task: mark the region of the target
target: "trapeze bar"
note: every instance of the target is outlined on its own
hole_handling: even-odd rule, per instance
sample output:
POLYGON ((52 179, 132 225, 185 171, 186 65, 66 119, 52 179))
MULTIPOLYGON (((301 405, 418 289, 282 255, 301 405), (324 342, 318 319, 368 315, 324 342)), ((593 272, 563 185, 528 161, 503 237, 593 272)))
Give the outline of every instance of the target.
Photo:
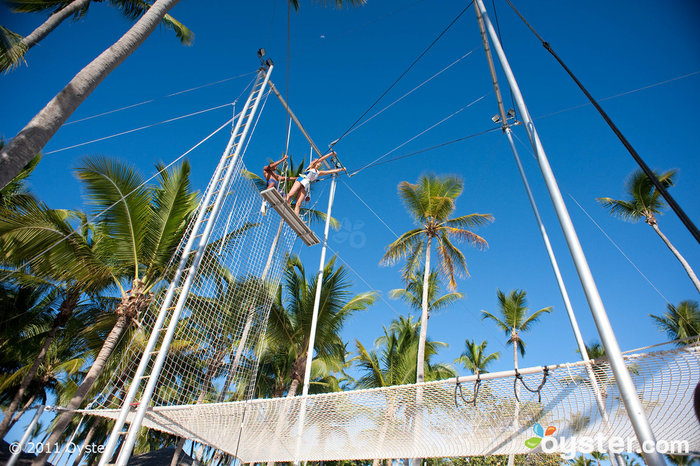
POLYGON ((304 242, 308 246, 312 246, 321 242, 314 233, 299 217, 278 191, 274 188, 269 188, 261 192, 261 196, 276 210, 281 217, 294 231, 304 242))

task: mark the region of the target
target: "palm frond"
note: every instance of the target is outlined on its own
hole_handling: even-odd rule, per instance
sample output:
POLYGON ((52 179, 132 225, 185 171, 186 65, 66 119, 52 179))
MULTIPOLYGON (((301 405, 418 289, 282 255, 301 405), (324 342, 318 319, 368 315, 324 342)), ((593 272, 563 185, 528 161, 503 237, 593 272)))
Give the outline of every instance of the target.
POLYGON ((0 25, 0 70, 6 73, 16 68, 21 65, 26 63, 24 56, 27 50, 26 44, 24 45, 22 36, 0 25))

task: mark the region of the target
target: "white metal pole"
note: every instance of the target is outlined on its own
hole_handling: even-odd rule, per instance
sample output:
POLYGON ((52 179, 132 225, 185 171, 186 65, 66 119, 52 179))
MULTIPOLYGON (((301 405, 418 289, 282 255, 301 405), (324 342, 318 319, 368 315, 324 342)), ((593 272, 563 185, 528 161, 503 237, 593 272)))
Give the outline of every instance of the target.
POLYGON ((45 408, 42 404, 37 410, 29 425, 25 431, 20 441, 8 462, 6 466, 13 466, 17 461, 31 435, 31 431, 33 430, 45 408))
MULTIPOLYGON (((181 259, 175 274, 169 286, 155 323, 139 364, 133 377, 127 395, 122 404, 119 415, 116 421, 104 450, 100 457, 99 466, 106 466, 111 459, 116 449, 119 438, 122 434, 122 429, 131 410, 131 406, 140 387, 140 381, 144 374, 151 359, 150 355, 158 341, 160 334, 159 330, 163 325, 167 316, 178 284, 185 269, 196 239, 196 233, 200 228, 207 209, 202 206, 207 206, 213 196, 217 183, 213 181, 200 204, 200 210, 187 243, 183 251, 181 259)), ((218 180, 221 176, 225 163, 235 139, 239 132, 243 119, 244 113, 240 116, 235 124, 229 140, 211 180, 218 180)), ((246 112, 252 102, 252 91, 243 107, 243 112, 246 112)), ((260 72, 252 89, 254 89, 262 76, 260 72)))
POLYGON ((325 223, 324 238, 321 254, 316 286, 314 303, 307 355, 302 396, 308 395, 310 380, 311 366, 312 364, 318 318, 322 288, 322 283, 324 276, 325 261, 329 231, 332 209, 336 187, 337 175, 333 173, 331 184, 325 223))
MULTIPOLYGON (((330 190, 324 232, 324 237, 318 273, 316 281, 316 286, 311 327, 310 331, 302 393, 302 397, 308 395, 315 340, 324 274, 326 254, 332 209, 334 201, 335 192, 337 179, 337 175, 333 173, 330 190)), ((299 463, 298 459, 305 420, 306 399, 302 399, 299 417, 299 424, 296 450, 295 457, 295 465, 299 463)))
POLYGON ((488 32, 511 89, 526 128, 538 162, 573 259, 603 345, 606 350, 619 391, 647 463, 652 466, 666 466, 662 455, 656 451, 656 441, 637 394, 631 377, 627 369, 614 333, 583 251, 542 145, 519 88, 496 33, 487 14, 482 0, 474 0, 484 19, 488 32))
MULTIPOLYGON (((232 176, 245 139, 250 128, 253 117, 259 105, 261 97, 268 82, 273 67, 271 64, 267 69, 263 83, 254 102, 251 110, 233 154, 229 155, 233 159, 229 162, 227 171, 211 211, 194 258, 181 292, 156 358, 149 378, 135 415, 131 422, 128 433, 123 445, 116 463, 117 466, 126 466, 134 446, 138 433, 147 410, 161 370, 166 358, 168 349, 174 335, 180 315, 185 303, 187 296, 203 254, 203 250, 209 239, 214 222, 226 193, 226 189, 232 176)), ((241 120, 245 117, 245 113, 242 114, 241 120)), ((203 209, 207 209, 206 205, 202 205, 203 209)))

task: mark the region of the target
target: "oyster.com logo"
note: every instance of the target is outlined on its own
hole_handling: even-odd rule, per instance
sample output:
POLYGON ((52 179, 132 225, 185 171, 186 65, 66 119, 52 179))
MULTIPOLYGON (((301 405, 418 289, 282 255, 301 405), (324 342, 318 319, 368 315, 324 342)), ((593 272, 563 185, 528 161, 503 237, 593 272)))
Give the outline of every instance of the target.
POLYGON ((546 430, 538 423, 534 423, 533 430, 536 436, 528 439, 524 442, 525 446, 531 449, 536 448, 541 442, 544 437, 552 435, 556 431, 556 427, 552 426, 547 426, 546 430))

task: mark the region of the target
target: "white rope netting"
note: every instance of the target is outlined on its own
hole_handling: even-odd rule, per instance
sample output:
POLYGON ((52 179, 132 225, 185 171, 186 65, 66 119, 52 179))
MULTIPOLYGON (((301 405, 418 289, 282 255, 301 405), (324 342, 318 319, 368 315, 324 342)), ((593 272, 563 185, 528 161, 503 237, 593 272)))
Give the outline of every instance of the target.
MULTIPOLYGON (((261 338, 267 323, 270 307, 277 291, 286 258, 296 236, 273 210, 263 215, 260 208, 262 200, 254 183, 247 176, 243 165, 240 161, 234 169, 231 183, 215 222, 192 288, 189 293, 155 390, 152 405, 160 406, 247 399, 252 396, 258 363, 261 338)), ((140 327, 133 331, 124 357, 112 363, 110 380, 91 406, 99 408, 114 408, 121 405, 131 382, 165 295, 166 282, 146 314, 141 318, 140 327)), ((170 267, 174 272, 193 228, 190 224, 190 229, 183 239, 170 267)), ((212 181, 207 189, 218 189, 212 181)), ((171 304, 177 302, 177 294, 171 304)))
MULTIPOLYGON (((557 452, 568 452, 566 440, 573 437, 601 439, 603 452, 613 438, 619 438, 634 451, 640 450, 607 361, 598 361, 593 364, 596 382, 601 390, 609 420, 605 422, 597 407, 594 393, 583 362, 548 367, 548 376, 538 395, 520 387, 519 403, 514 399, 514 373, 483 374, 475 403, 471 403, 474 393, 475 376, 428 383, 289 398, 263 399, 225 403, 156 407, 147 413, 144 426, 198 441, 236 456, 243 462, 340 460, 349 459, 452 457, 541 452, 542 445, 532 448, 526 445, 527 440, 537 436, 534 424, 557 429, 549 436, 558 443, 557 452), (463 397, 456 394, 458 384, 462 389, 463 397), (423 401, 416 403, 417 391, 423 401)), ((629 355, 625 359, 657 440, 665 443, 668 453, 700 452, 700 426, 693 410, 693 391, 700 378, 700 346, 688 346, 678 349, 629 355)), ((544 367, 520 370, 526 385, 535 390, 542 382, 544 367)), ((113 418, 119 413, 115 410, 87 410, 89 414, 113 418)))

